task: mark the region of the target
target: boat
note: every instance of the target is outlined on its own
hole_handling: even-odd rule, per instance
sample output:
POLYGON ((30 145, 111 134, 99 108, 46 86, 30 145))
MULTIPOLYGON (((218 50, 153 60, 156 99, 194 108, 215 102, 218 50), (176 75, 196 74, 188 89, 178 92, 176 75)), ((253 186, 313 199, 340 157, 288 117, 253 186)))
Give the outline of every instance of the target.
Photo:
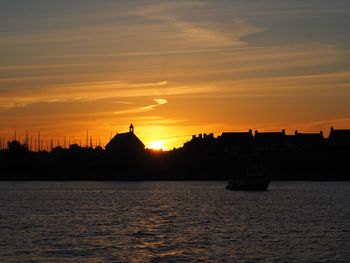
POLYGON ((265 172, 265 171, 262 166, 257 163, 250 163, 246 168, 244 172, 243 173, 235 174, 228 182, 228 186, 227 184, 226 189, 231 190, 236 190, 257 191, 267 191, 270 180, 270 178, 265 172))

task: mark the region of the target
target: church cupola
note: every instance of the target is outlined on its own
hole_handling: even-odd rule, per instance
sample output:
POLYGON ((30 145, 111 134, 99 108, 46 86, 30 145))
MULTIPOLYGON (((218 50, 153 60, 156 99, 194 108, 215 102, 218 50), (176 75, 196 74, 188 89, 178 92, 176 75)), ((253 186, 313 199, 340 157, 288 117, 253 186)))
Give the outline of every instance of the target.
POLYGON ((134 133, 134 128, 133 124, 130 124, 129 131, 130 133, 134 133))

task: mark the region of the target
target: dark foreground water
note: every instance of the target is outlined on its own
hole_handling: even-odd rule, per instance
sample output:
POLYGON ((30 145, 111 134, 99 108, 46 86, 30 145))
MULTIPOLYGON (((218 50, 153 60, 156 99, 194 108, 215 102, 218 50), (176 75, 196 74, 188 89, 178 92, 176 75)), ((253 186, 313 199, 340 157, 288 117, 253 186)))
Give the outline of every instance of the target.
POLYGON ((45 262, 49 261, 68 262, 102 262, 106 261, 121 262, 206 262, 210 261, 275 262, 350 262, 350 182, 273 182, 268 192, 233 192, 224 189, 226 182, 0 182, 0 262, 45 262))

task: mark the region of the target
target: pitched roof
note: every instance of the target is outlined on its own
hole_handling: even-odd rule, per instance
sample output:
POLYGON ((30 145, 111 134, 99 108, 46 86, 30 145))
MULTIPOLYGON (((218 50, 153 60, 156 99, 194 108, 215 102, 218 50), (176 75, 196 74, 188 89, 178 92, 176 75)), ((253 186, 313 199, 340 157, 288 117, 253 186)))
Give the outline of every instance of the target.
POLYGON ((280 131, 282 132, 261 132, 255 131, 254 140, 257 143, 279 143, 285 139, 285 130, 280 131))
POLYGON ((301 133, 297 131, 295 131, 295 133, 296 134, 287 136, 287 141, 293 144, 301 146, 310 146, 321 145, 324 141, 324 137, 322 132, 316 133, 301 133))
POLYGON ((124 133, 120 133, 114 136, 108 143, 105 147, 107 151, 112 150, 125 150, 144 149, 145 146, 139 138, 132 132, 128 132, 124 133))
POLYGON ((219 137, 222 142, 229 143, 242 143, 251 142, 253 138, 252 133, 251 131, 247 132, 223 132, 221 136, 219 137))
POLYGON ((329 135, 329 139, 331 142, 335 142, 339 143, 344 142, 349 143, 350 141, 350 129, 337 129, 337 130, 332 127, 329 135))

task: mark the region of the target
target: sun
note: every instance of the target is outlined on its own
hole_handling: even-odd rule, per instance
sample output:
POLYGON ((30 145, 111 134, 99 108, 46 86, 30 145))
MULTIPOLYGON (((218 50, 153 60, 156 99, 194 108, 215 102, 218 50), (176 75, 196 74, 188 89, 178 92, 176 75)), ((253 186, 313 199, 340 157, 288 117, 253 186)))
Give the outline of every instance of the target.
POLYGON ((166 150, 166 148, 163 143, 162 141, 153 141, 149 143, 148 147, 149 149, 158 150, 164 150, 162 151, 166 150))

